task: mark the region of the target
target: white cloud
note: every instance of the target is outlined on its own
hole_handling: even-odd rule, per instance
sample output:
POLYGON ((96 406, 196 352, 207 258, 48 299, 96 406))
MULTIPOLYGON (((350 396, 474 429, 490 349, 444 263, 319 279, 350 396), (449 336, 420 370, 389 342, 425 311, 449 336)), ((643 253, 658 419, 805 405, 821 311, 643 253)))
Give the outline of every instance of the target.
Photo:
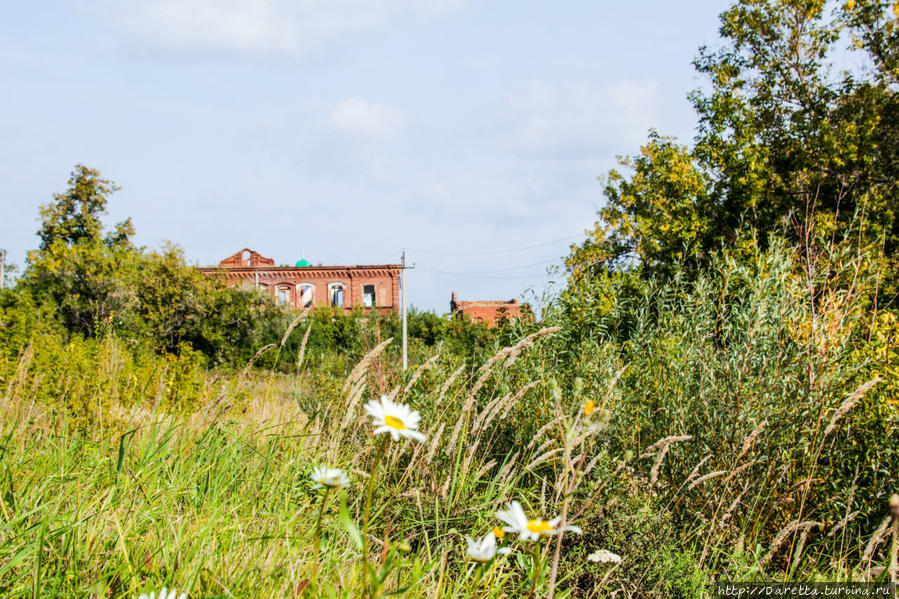
POLYGON ((582 83, 563 85, 552 85, 545 82, 534 82, 522 93, 511 99, 504 119, 507 130, 507 141, 513 150, 528 154, 545 155, 563 155, 567 157, 587 157, 612 147, 631 151, 645 140, 647 130, 659 123, 659 92, 657 83, 652 80, 626 81, 608 84, 582 83))
POLYGON ((369 102, 361 98, 351 98, 340 102, 335 107, 331 116, 332 121, 337 127, 346 132, 357 135, 387 135, 393 133, 400 127, 401 120, 399 113, 389 106, 369 102))
POLYGON ((320 47, 341 36, 382 26, 390 21, 404 18, 433 19, 462 8, 468 0, 96 0, 102 14, 111 24, 148 43, 175 50, 226 50, 252 54, 300 54, 320 47))

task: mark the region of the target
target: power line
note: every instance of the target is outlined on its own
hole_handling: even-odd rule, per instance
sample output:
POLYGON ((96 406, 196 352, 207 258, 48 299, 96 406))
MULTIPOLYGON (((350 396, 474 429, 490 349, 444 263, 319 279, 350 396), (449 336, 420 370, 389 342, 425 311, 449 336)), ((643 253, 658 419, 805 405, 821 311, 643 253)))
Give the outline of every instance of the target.
POLYGON ((543 278, 550 276, 548 273, 536 274, 524 274, 516 276, 494 276, 446 271, 435 269, 431 269, 424 267, 417 267, 419 271, 435 274, 468 278, 472 278, 490 280, 517 280, 543 278))
POLYGON ((388 264, 391 259, 395 256, 402 253, 404 249, 405 248, 399 248, 392 253, 386 258, 381 261, 380 264, 388 264))
POLYGON ((550 241, 543 243, 502 250, 486 252, 445 252, 421 249, 417 248, 405 248, 409 250, 428 254, 452 256, 478 256, 495 255, 520 251, 553 245, 562 242, 584 237, 584 234, 579 234, 550 241))
POLYGON ((480 275, 514 271, 537 266, 543 266, 557 263, 559 259, 513 267, 481 271, 458 272, 448 271, 440 271, 449 274, 480 275))

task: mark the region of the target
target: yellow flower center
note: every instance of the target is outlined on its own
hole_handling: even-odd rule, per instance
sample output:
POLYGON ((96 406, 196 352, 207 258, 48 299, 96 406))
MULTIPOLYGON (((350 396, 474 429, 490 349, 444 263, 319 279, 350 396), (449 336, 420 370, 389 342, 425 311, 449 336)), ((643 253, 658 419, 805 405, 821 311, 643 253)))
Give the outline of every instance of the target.
POLYGON ((391 415, 386 415, 384 419, 386 425, 398 430, 403 430, 407 428, 403 421, 391 415))
POLYGON ((498 539, 500 539, 504 537, 506 533, 504 529, 498 526, 493 528, 493 532, 494 536, 498 539))
POLYGON ((527 526, 528 530, 534 533, 541 533, 552 530, 552 527, 547 521, 538 519, 528 521, 527 526))
POLYGON ((593 400, 590 400, 585 403, 583 410, 584 410, 584 414, 588 416, 592 414, 595 410, 596 409, 595 404, 593 400))

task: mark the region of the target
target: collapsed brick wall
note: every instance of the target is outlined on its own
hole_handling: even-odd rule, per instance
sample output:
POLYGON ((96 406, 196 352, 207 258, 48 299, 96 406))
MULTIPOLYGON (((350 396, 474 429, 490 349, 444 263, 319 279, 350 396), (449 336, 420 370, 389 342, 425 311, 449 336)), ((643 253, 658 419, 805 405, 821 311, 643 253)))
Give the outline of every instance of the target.
POLYGON ((200 268, 208 276, 225 276, 228 284, 258 288, 270 294, 275 300, 295 309, 302 309, 308 306, 317 307, 332 305, 334 290, 341 288, 342 301, 339 307, 348 312, 360 307, 365 313, 374 310, 383 313, 398 312, 400 303, 399 280, 402 270, 401 265, 311 266, 285 267, 275 267, 273 259, 265 257, 249 249, 245 249, 219 262, 218 267, 200 268), (366 297, 366 287, 375 294, 366 297))

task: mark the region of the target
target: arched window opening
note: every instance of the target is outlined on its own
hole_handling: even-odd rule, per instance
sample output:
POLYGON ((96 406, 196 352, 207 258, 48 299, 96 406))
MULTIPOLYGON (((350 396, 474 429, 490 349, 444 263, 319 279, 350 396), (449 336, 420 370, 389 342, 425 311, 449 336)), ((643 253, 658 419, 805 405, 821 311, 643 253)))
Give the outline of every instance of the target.
POLYGON ((299 307, 303 309, 313 307, 315 291, 314 285, 308 283, 304 283, 297 286, 297 291, 299 299, 299 307))
POLYGON ((344 285, 341 283, 331 283, 329 287, 330 305, 333 307, 342 308, 344 305, 344 285))
POLYGON ((276 290, 276 294, 277 300, 280 305, 287 305, 290 301, 290 288, 285 286, 279 286, 276 290))

